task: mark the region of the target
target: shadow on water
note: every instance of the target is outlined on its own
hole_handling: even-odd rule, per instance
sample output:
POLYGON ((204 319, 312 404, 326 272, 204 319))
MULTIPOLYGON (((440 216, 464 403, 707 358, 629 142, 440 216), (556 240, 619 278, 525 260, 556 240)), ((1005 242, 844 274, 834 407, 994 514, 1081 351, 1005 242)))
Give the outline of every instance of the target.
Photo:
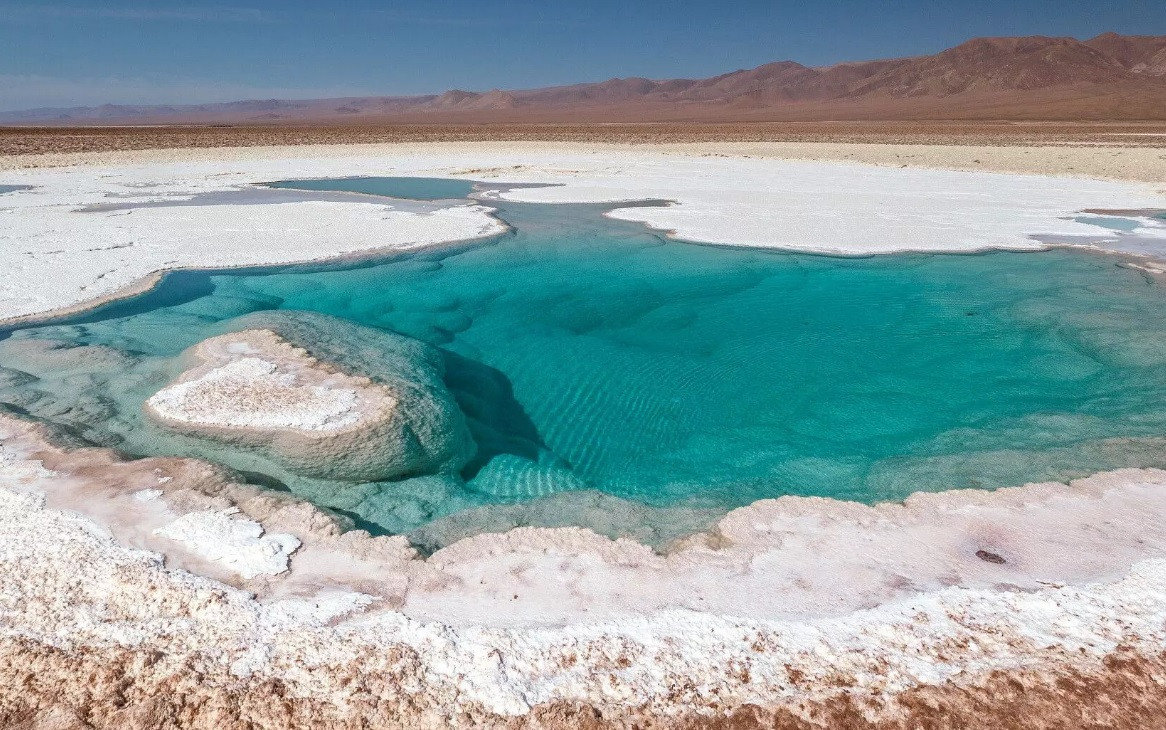
POLYGON ((212 270, 178 270, 164 273, 155 286, 139 294, 114 300, 74 314, 33 318, 10 325, 0 327, 0 341, 8 338, 13 332, 38 326, 53 325, 72 325, 87 324, 137 315, 160 309, 184 304, 213 294, 215 288, 211 278, 216 273, 212 270))
POLYGON ((504 373, 485 364, 443 349, 446 369, 446 383, 466 417, 472 435, 478 447, 477 453, 461 472, 462 478, 470 482, 496 455, 509 454, 537 462, 541 454, 549 449, 534 423, 514 395, 512 383, 504 373))
MULTIPOLYGON (((233 268, 180 269, 164 272, 153 287, 145 291, 120 298, 71 314, 50 314, 26 318, 9 325, 0 325, 0 342, 16 331, 44 326, 62 326, 88 324, 130 317, 185 304, 213 295, 216 289, 214 278, 223 276, 244 278, 280 274, 306 274, 349 271, 375 267, 396 260, 409 258, 420 261, 432 261, 439 264, 443 258, 456 255, 465 250, 514 236, 515 232, 509 230, 490 237, 451 243, 439 251, 376 251, 328 261, 233 268)), ((274 298, 266 309, 280 309, 281 301, 274 298)))
POLYGON ((292 493, 292 491, 285 482, 267 473, 249 470, 241 470, 235 469, 236 474, 238 475, 247 483, 284 493, 292 493))
MULTIPOLYGON (((387 529, 381 524, 366 519, 356 512, 332 506, 326 506, 322 508, 326 511, 331 512, 350 521, 355 529, 362 530, 375 537, 391 535, 396 534, 392 531, 387 529)), ((423 557, 427 557, 428 553, 423 553, 423 557)))

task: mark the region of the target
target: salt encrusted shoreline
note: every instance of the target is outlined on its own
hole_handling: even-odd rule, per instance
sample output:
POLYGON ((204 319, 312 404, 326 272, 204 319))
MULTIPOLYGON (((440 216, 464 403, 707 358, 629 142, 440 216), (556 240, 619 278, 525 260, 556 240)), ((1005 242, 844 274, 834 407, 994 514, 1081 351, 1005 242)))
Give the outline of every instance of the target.
POLYGON ((629 541, 611 541, 585 531, 527 529, 470 538, 422 561, 400 538, 370 538, 289 497, 232 482, 217 468, 189 459, 116 460, 109 451, 54 448, 41 428, 7 416, 0 421, 0 561, 6 585, 0 604, 0 651, 13 669, 0 673, 0 721, 77 717, 99 728, 171 723, 192 727, 382 726, 401 727, 528 723, 533 727, 579 727, 580 717, 611 726, 700 724, 719 716, 779 718, 789 727, 823 717, 910 727, 923 706, 955 725, 990 725, 999 700, 1026 686, 1055 713, 1041 719, 1073 725, 1093 711, 1134 722, 1161 703, 1161 655, 1166 637, 1166 560, 1156 556, 1166 532, 1166 471, 1123 470, 1063 485, 917 495, 903 505, 872 506, 784 497, 731 512, 713 531, 655 557, 629 541), (290 534, 300 543, 287 570, 247 575, 151 530, 208 512, 290 534), (552 575, 569 576, 571 617, 541 611, 565 598, 540 592, 552 575), (1088 709, 1082 694, 1114 687, 1122 692, 1109 707, 1088 709), (712 603, 707 610, 660 598, 662 591, 712 603), (66 680, 78 672, 100 679, 83 687, 66 680), (458 605, 495 616, 457 616, 458 605), (803 601, 814 592, 825 594, 821 606, 803 601))
MULTIPOLYGON (((93 727, 438 727, 481 724, 541 727, 701 725, 727 715, 730 723, 914 726, 935 719, 950 726, 998 726, 1024 705, 1033 725, 1154 725, 1166 712, 1166 472, 1124 469, 1065 484, 914 495, 903 504, 877 506, 790 497, 751 504, 660 555, 631 540, 612 541, 582 529, 524 529, 466 538, 422 560, 403 538, 373 538, 288 495, 236 483, 225 470, 190 459, 119 460, 111 451, 57 446, 43 427, 0 415, 0 663, 0 724, 93 727)), ((529 159, 465 153, 394 158, 188 164, 175 168, 71 169, 19 174, 40 188, 0 197, 1 217, 16 220, 1 236, 13 276, 1 284, 3 316, 28 314, 96 295, 107 296, 157 267, 270 263, 272 237, 292 236, 275 262, 491 234, 500 226, 481 205, 425 212, 391 211, 392 227, 375 223, 385 206, 366 202, 134 209, 142 223, 104 219, 127 212, 72 213, 113 193, 131 203, 226 190, 277 177, 423 173, 522 182, 566 182, 566 187, 513 190, 506 197, 560 202, 665 197, 681 201, 671 208, 622 209, 616 214, 707 241, 736 220, 728 244, 789 245, 765 232, 797 230, 803 251, 865 230, 876 245, 846 252, 1042 247, 1028 235, 1074 236, 1092 227, 1065 219, 1084 208, 1166 208, 1163 195, 1143 186, 1076 180, 785 163, 777 168, 816 189, 765 188, 773 161, 678 160, 641 154, 614 161, 560 153, 529 159), (207 238, 209 260, 171 260, 207 238), (854 203, 846 190, 878 190, 870 211, 854 203), (15 302, 8 294, 37 279, 36 299, 15 302), (877 210, 897 204, 906 217, 878 219, 877 210), (936 185, 945 193, 908 200, 906 194, 936 185), (268 239, 251 235, 259 220, 275 224, 268 239), (69 272, 50 262, 55 256, 76 265, 69 272), (104 245, 78 251, 91 234, 104 245)))
POLYGON ((0 181, 35 186, 0 196, 0 263, 9 274, 0 284, 0 323, 52 310, 67 310, 115 296, 126 287, 146 288, 159 270, 292 263, 411 248, 499 234, 506 228, 484 205, 414 207, 366 198, 255 203, 240 195, 254 184, 275 179, 369 175, 437 175, 489 181, 554 184, 558 187, 517 188, 501 194, 505 199, 538 202, 612 202, 647 199, 675 200, 668 207, 625 207, 611 213, 691 240, 849 255, 911 251, 1037 250, 1048 245, 1031 237, 1097 236, 1103 230, 1071 220, 1085 208, 1166 208, 1166 192, 1147 184, 984 172, 876 167, 848 162, 681 156, 636 150, 613 155, 515 149, 456 147, 449 151, 415 152, 392 147, 378 155, 303 157, 15 170, 0 174, 0 181), (196 196, 237 195, 210 205, 156 205, 193 200, 196 196))
POLYGON ((747 157, 775 160, 843 161, 890 167, 980 171, 1030 175, 1047 175, 1135 181, 1160 184, 1166 179, 1166 157, 1159 146, 1141 144, 1137 138, 1103 135, 1105 139, 1075 142, 1055 141, 1043 145, 1033 139, 1019 145, 956 136, 945 142, 901 141, 836 142, 824 141, 731 141, 665 142, 644 140, 637 142, 558 141, 511 139, 460 141, 412 141, 369 143, 272 145, 228 147, 190 147, 112 150, 108 151, 31 153, 0 156, 0 171, 73 166, 113 166, 148 163, 171 164, 215 160, 226 162, 262 159, 320 157, 381 157, 419 154, 431 156, 453 153, 521 155, 531 153, 580 153, 614 156, 647 151, 675 157, 747 157))
POLYGON ((185 269, 225 269, 328 261, 353 256, 384 254, 492 236, 508 230, 484 205, 431 206, 402 204, 368 198, 301 200, 288 190, 287 203, 250 201, 248 195, 251 184, 278 176, 245 180, 206 164, 202 168, 180 171, 164 167, 104 171, 69 169, 26 175, 33 188, 0 196, 0 259, 9 275, 0 287, 0 323, 16 324, 47 312, 71 313, 151 288, 166 271, 185 269), (235 194, 237 199, 198 205, 182 205, 198 195, 235 194), (119 205, 110 211, 99 207, 113 201, 119 205))

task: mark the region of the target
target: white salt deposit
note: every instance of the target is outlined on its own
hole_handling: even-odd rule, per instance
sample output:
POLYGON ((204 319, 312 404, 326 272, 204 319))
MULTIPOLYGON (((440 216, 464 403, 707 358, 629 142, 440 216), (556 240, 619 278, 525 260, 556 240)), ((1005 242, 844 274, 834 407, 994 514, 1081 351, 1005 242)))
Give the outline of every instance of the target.
POLYGON ((352 389, 298 383, 295 374, 281 371, 275 363, 256 357, 244 357, 210 369, 194 379, 175 383, 163 389, 147 400, 147 405, 161 417, 200 425, 267 429, 280 428, 313 431, 331 431, 348 427, 360 420, 355 408, 358 394, 352 389))
MULTIPOLYGON (((506 229, 480 205, 459 205, 425 213, 409 211, 372 198, 335 201, 152 207, 86 212, 83 207, 115 202, 120 205, 189 199, 196 194, 240 190, 250 183, 279 178, 275 169, 269 177, 202 165, 186 169, 164 166, 113 170, 57 169, 19 175, 36 183, 33 190, 6 195, 0 206, 0 265, 7 274, 0 286, 0 319, 64 308, 106 297, 130 286, 140 286, 154 273, 175 268, 228 267, 310 261, 374 251, 404 249, 496 234, 506 229)), ((288 174, 300 166, 283 166, 288 174)))
POLYGON ((155 531, 156 535, 182 543, 188 550, 201 557, 221 563, 248 580, 260 574, 276 575, 287 570, 290 556, 302 544, 294 536, 285 534, 266 534, 262 524, 237 516, 238 509, 229 509, 220 512, 206 511, 188 513, 155 531))
POLYGON ((367 175, 431 175, 495 181, 551 183, 560 187, 514 189, 504 198, 540 202, 609 202, 652 198, 676 201, 672 206, 621 208, 611 215, 673 232, 677 237, 714 243, 848 254, 906 251, 971 251, 989 248, 1034 249, 1045 245, 1030 236, 1091 236, 1098 228, 1071 219, 1087 208, 1166 208, 1166 195, 1144 184, 980 172, 888 168, 849 163, 689 157, 646 151, 596 154, 538 151, 435 151, 428 154, 385 153, 378 156, 328 157, 9 171, 2 176, 5 183, 34 185, 35 189, 7 194, 0 202, 0 264, 7 275, 0 283, 0 318, 34 314, 108 296, 159 270, 182 267, 225 267, 319 259, 374 250, 413 247, 494 234, 505 229, 482 205, 460 205, 423 214, 370 198, 261 204, 137 207, 100 212, 79 212, 82 207, 115 202, 120 206, 192 199, 197 194, 239 191, 251 184, 278 179, 367 175))
POLYGON ((649 155, 622 155, 618 163, 581 165, 582 171, 572 176, 541 171, 536 163, 521 173, 523 180, 564 183, 559 187, 521 188, 501 194, 504 199, 551 203, 584 202, 596 203, 653 198, 677 201, 672 206, 619 208, 611 217, 642 222, 686 240, 849 255, 920 251, 1030 250, 1042 247, 1030 236, 1088 234, 1090 227, 1067 218, 1074 212, 1096 206, 1088 200, 1140 200, 1122 207, 1166 207, 1166 197, 1149 186, 1076 179, 944 170, 897 169, 848 163, 709 158, 663 159, 649 155))
MULTIPOLYGON (((351 562, 381 562, 385 575, 358 588, 332 585, 308 594, 258 597, 180 570, 168 569, 159 556, 127 547, 88 517, 47 508, 41 490, 78 489, 95 471, 66 475, 43 467, 29 452, 61 457, 14 421, 0 418, 7 467, 0 471, 0 565, 5 597, 0 604, 0 636, 76 650, 140 647, 161 657, 160 671, 176 671, 207 655, 238 677, 277 680, 298 696, 312 696, 343 705, 366 690, 351 677, 377 672, 402 649, 417 660, 393 666, 410 694, 437 702, 450 717, 477 706, 502 715, 523 715, 534 706, 559 701, 584 703, 609 711, 636 707, 660 713, 811 701, 837 689, 886 701, 904 689, 929 684, 974 682, 988 671, 1039 668, 1048 663, 1093 667, 1117 647, 1154 656, 1166 642, 1166 559, 1150 558, 1163 542, 1143 520, 1166 522, 1161 505, 1166 473, 1130 470, 1090 479, 1074 487, 1038 485, 995 493, 967 492, 933 495, 904 507, 869 508, 823 500, 786 500, 734 512, 718 528, 722 549, 697 542, 681 551, 689 568, 710 570, 709 588, 733 595, 754 591, 758 579, 768 580, 772 598, 795 586, 778 577, 785 563, 819 571, 817 581, 866 591, 861 572, 878 572, 908 556, 944 569, 947 586, 908 585, 914 574, 900 572, 896 595, 868 595, 868 606, 801 615, 761 616, 754 610, 697 610, 684 607, 689 591, 650 571, 605 597, 576 598, 572 619, 547 625, 486 625, 477 616, 438 621, 420 614, 415 606, 441 594, 472 605, 484 590, 529 595, 546 588, 520 565, 559 564, 561 584, 575 584, 579 567, 610 579, 637 572, 646 555, 636 547, 566 530, 530 530, 479 538, 421 562, 362 536, 274 535, 233 509, 188 511, 161 530, 175 536, 174 552, 192 551, 269 582, 268 594, 283 582, 308 586, 296 565, 317 550, 348 548, 351 562), (969 558, 997 577, 960 576, 962 558, 940 555, 918 531, 942 514, 936 533, 976 534, 995 524, 990 547, 1001 550, 1005 563, 969 558), (823 532, 843 546, 844 569, 810 550, 823 532), (393 572, 409 583, 410 604, 398 609, 381 592, 397 587, 393 572), (647 611, 635 605, 635 592, 661 592, 671 585, 670 599, 647 611), (1066 556, 1047 549, 1053 537, 1078 548, 1066 556), (1094 547, 1108 535, 1122 546, 1110 555, 1094 547), (506 567, 497 573, 478 570, 485 559, 506 567), (603 602, 624 607, 625 613, 603 612, 603 602)), ((111 466, 129 478, 136 465, 111 466)), ((501 600, 486 608, 497 614, 508 610, 501 600)))

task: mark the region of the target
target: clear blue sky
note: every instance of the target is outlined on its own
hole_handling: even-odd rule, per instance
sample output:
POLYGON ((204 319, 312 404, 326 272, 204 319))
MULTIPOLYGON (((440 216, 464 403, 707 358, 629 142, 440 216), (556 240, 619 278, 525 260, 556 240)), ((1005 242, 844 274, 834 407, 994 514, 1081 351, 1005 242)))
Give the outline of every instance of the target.
POLYGON ((700 77, 788 58, 815 66, 848 60, 931 53, 974 36, 1035 34, 1089 37, 1110 29, 1123 33, 1166 34, 1166 0, 899 0, 667 2, 660 0, 593 0, 586 2, 507 0, 404 0, 397 2, 366 0, 229 0, 225 3, 166 0, 0 0, 0 109, 116 103, 198 102, 251 98, 430 93, 447 89, 522 88, 623 76, 700 77))

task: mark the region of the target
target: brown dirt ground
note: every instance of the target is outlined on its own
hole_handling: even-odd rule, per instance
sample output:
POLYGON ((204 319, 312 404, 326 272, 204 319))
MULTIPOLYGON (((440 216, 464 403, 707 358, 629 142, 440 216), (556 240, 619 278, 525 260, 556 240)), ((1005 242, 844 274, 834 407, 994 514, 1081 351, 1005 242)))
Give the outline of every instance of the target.
POLYGON ((265 125, 36 127, 0 127, 0 155, 93 152, 124 150, 398 142, 501 141, 596 142, 644 144, 719 142, 839 142, 896 144, 938 144, 1003 146, 1076 145, 1166 147, 1166 122, 1001 122, 818 122, 550 124, 464 124, 265 125))
POLYGON ((1142 730, 1166 727, 1166 655, 1148 657, 1119 648, 1095 670, 1081 670, 1068 663, 1059 663, 1036 670, 998 671, 971 683, 922 686, 901 693, 888 705, 886 698, 859 697, 842 682, 825 694, 832 699, 768 707, 745 705, 698 715, 662 715, 632 708, 613 711, 573 704, 542 705, 519 717, 500 717, 478 708, 451 715, 438 701, 403 689, 417 658, 405 652, 395 659, 399 672, 382 673, 350 668, 351 691, 345 700, 296 696, 278 682, 249 680, 231 676, 221 664, 192 657, 176 671, 156 652, 119 650, 69 652, 23 639, 0 640, 0 726, 14 730, 63 730, 201 728, 217 730, 381 728, 491 727, 526 730, 637 728, 643 730, 678 728, 689 730, 809 730, 813 728, 880 730, 962 728, 989 730, 1017 729, 1136 728, 1142 730))

